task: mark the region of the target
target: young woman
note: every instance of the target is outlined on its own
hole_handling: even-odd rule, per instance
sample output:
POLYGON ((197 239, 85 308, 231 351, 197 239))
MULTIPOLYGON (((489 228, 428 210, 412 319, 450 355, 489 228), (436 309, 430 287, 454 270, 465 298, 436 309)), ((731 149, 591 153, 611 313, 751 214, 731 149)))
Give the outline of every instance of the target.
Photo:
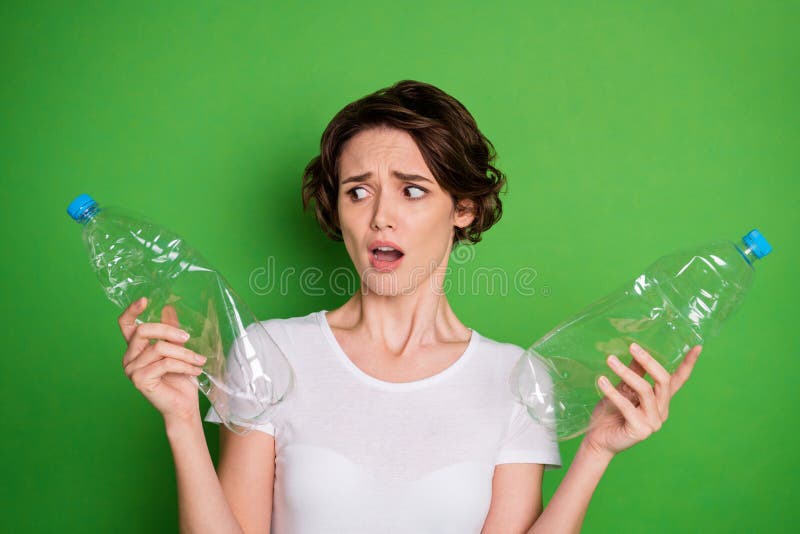
MULTIPOLYGON (((350 104, 336 115, 322 135, 321 152, 306 168, 303 181, 304 207, 314 204, 317 219, 328 237, 343 241, 360 278, 360 288, 339 309, 262 322, 293 365, 297 384, 270 422, 243 436, 220 426, 220 456, 216 472, 204 438, 196 388, 183 375, 197 375, 202 364, 183 344, 173 311, 165 307, 161 323, 134 323, 147 302, 134 303, 118 319, 128 347, 122 362, 128 377, 162 414, 176 465, 181 529, 190 532, 325 533, 329 532, 470 533, 579 532, 593 491, 614 455, 656 432, 667 418, 670 399, 689 377, 701 347, 691 349, 673 376, 636 345, 629 347, 633 358, 629 367, 610 357, 607 364, 622 380, 616 389, 601 379, 599 386, 606 396, 596 406, 594 418, 565 477, 546 508, 542 507, 542 471, 562 465, 554 436, 532 420, 508 390, 507 379, 523 348, 490 339, 463 324, 450 307, 443 287, 450 253, 459 243, 474 242, 502 216, 500 193, 506 177, 492 165, 495 155, 470 114, 458 101, 430 84, 404 80, 350 104), (654 377, 654 388, 643 377, 645 372, 654 377)), ((205 420, 221 422, 212 407, 205 420)))

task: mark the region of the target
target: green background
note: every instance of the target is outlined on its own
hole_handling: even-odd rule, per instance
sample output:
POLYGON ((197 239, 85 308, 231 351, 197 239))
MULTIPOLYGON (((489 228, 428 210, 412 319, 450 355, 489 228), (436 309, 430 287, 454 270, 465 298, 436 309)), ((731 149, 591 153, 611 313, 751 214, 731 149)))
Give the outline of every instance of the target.
MULTIPOLYGON (((760 265, 751 294, 720 337, 708 342, 690 381, 672 401, 669 420, 659 432, 615 458, 596 491, 585 521, 584 532, 770 532, 795 530, 800 514, 797 494, 798 458, 797 376, 798 224, 800 6, 795 2, 428 2, 313 2, 276 7, 267 2, 4 2, 0 8, 0 173, 2 177, 3 391, 3 530, 10 532, 176 532, 175 473, 161 418, 124 375, 121 364, 124 345, 115 321, 120 311, 105 299, 86 261, 78 226, 65 215, 66 204, 79 192, 139 211, 175 230, 204 253, 261 319, 294 316, 336 307, 346 299, 323 287, 322 295, 301 291, 295 275, 283 293, 254 291, 248 278, 272 256, 277 269, 319 267, 326 274, 350 263, 343 245, 327 240, 300 204, 300 177, 329 119, 347 103, 405 77, 433 83, 465 103, 500 154, 498 166, 509 175, 504 217, 460 265, 470 274, 480 267, 535 268, 535 296, 479 289, 450 293, 451 303, 463 322, 487 336, 528 346, 561 320, 622 283, 665 252, 719 238, 735 240, 755 226, 770 239, 776 251, 760 265)), ((545 503, 563 479, 579 439, 561 444, 565 468, 545 474, 545 503)), ((206 423, 208 443, 216 459, 218 426, 206 423)))

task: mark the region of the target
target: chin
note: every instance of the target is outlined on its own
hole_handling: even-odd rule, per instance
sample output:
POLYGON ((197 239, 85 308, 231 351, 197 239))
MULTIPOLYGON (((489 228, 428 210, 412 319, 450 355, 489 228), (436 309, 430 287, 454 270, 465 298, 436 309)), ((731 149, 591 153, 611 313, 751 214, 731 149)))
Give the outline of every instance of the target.
POLYGON ((401 294, 403 286, 395 272, 379 272, 369 268, 362 276, 361 284, 363 292, 386 296, 395 296, 401 294))
POLYGON ((411 279, 406 272, 401 274, 396 271, 390 272, 380 272, 373 270, 368 270, 362 278, 361 283, 362 291, 366 293, 370 293, 383 296, 399 296, 413 294, 418 290, 421 281, 419 276, 415 279, 411 279))

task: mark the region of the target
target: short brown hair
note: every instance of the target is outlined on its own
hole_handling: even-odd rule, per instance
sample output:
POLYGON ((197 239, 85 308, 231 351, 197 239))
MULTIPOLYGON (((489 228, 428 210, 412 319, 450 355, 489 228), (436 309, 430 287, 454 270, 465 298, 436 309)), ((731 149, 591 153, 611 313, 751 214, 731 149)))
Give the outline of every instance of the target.
POLYGON ((305 168, 302 184, 302 197, 304 210, 314 200, 316 217, 323 231, 333 240, 342 241, 337 211, 337 201, 339 190, 338 161, 343 145, 358 132, 376 127, 385 126, 404 130, 413 138, 425 161, 440 186, 451 195, 454 203, 464 199, 472 200, 475 207, 473 223, 464 228, 455 228, 454 244, 466 240, 475 244, 481 240, 481 233, 487 230, 502 217, 502 204, 499 194, 506 183, 506 176, 493 165, 496 155, 493 145, 479 130, 473 117, 459 101, 433 85, 413 80, 404 80, 366 96, 346 106, 334 116, 322 134, 319 155, 315 156, 305 168))

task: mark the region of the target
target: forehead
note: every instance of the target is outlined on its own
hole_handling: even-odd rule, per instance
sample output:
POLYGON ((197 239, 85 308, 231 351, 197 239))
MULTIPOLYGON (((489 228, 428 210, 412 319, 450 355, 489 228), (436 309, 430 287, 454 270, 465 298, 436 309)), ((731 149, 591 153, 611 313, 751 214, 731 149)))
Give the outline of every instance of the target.
POLYGON ((361 131, 346 142, 340 154, 339 165, 343 175, 345 170, 353 172, 364 172, 378 170, 374 167, 389 167, 393 170, 430 174, 423 157, 413 138, 406 131, 398 129, 385 127, 377 127, 361 131))

